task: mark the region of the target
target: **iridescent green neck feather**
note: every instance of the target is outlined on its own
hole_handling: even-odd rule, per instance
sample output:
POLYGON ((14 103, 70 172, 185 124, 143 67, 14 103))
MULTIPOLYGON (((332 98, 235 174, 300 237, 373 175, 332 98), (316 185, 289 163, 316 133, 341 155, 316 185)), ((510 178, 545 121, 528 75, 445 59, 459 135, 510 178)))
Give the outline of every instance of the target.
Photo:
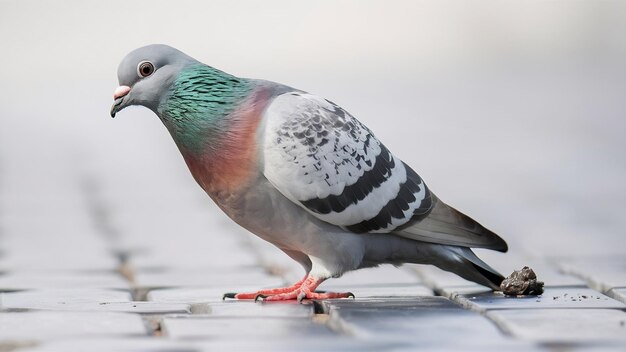
POLYGON ((253 84, 249 80, 238 78, 198 62, 183 69, 171 87, 170 92, 162 101, 158 108, 159 115, 183 153, 190 152, 196 154, 212 149, 217 150, 221 139, 226 137, 229 130, 227 118, 232 111, 249 95, 253 88, 253 84))

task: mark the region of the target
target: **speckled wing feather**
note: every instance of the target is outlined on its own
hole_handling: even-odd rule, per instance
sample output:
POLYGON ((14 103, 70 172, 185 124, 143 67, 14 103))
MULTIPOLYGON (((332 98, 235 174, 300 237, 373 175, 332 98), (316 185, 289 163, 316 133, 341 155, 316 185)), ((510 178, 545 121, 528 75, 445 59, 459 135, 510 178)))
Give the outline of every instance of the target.
POLYGON ((408 223, 413 217, 426 215, 431 207, 430 194, 421 178, 400 160, 394 157, 369 129, 336 104, 310 94, 295 92, 290 92, 275 98, 267 110, 267 119, 264 154, 264 174, 279 191, 320 219, 355 232, 389 232, 408 223))
POLYGON ((266 121, 263 152, 265 177, 286 197, 320 219, 355 233, 394 233, 404 237, 431 242, 483 247, 481 238, 484 228, 436 199, 419 176, 407 165, 395 156, 374 136, 370 130, 347 112, 332 102, 307 93, 289 92, 276 97, 264 113, 266 121), (436 211, 437 218, 426 222, 423 230, 419 224, 435 209, 435 200, 440 204, 436 211), (474 223, 481 228, 474 234, 474 223))

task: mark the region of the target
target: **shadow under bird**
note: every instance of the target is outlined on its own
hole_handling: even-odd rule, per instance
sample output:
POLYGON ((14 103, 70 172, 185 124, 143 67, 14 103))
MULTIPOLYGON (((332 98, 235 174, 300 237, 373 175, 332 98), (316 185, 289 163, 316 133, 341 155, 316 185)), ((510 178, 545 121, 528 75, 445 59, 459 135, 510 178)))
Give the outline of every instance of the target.
POLYGON ((291 87, 269 81, 236 77, 204 64, 167 45, 149 45, 130 52, 121 62, 118 69, 119 86, 115 91, 111 117, 129 105, 142 105, 153 111, 168 129, 196 181, 225 213, 239 225, 274 245, 303 266, 306 272, 305 277, 292 286, 247 293, 227 293, 224 297, 240 299, 292 300, 354 297, 351 293, 316 292, 316 288, 325 280, 338 277, 349 271, 388 263, 396 265, 407 263, 430 264, 496 290, 504 277, 472 253, 472 246, 507 252, 507 243, 497 235, 448 205, 435 196, 416 172, 390 152, 365 125, 333 102, 291 87))

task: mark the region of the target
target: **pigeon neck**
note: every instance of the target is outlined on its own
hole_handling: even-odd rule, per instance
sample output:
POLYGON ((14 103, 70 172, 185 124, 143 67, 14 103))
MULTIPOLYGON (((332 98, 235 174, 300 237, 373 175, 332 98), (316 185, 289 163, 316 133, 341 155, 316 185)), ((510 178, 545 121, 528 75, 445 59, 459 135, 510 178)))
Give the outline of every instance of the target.
POLYGON ((203 153, 186 152, 181 150, 186 163, 195 179, 208 194, 222 207, 227 206, 234 193, 240 191, 252 182, 258 174, 258 130, 263 117, 263 112, 270 100, 271 90, 259 84, 245 100, 240 103, 235 110, 226 117, 229 127, 224 136, 216 143, 211 143, 203 153))
POLYGON ((229 129, 228 117, 235 109, 252 91, 253 87, 250 81, 233 76, 203 64, 197 63, 184 68, 173 83, 169 93, 158 107, 158 114, 183 153, 202 153, 212 149, 218 150, 221 139, 226 136, 229 129))

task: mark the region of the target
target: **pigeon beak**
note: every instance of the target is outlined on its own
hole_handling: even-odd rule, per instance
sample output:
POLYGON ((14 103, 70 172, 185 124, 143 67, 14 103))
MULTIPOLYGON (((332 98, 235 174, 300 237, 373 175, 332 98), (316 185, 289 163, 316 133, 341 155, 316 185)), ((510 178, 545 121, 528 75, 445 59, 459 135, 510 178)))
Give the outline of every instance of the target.
POLYGON ((111 117, 114 118, 117 112, 118 112, 127 106, 124 103, 124 97, 130 92, 131 88, 128 86, 120 86, 115 89, 113 97, 114 99, 115 100, 110 112, 111 117))

